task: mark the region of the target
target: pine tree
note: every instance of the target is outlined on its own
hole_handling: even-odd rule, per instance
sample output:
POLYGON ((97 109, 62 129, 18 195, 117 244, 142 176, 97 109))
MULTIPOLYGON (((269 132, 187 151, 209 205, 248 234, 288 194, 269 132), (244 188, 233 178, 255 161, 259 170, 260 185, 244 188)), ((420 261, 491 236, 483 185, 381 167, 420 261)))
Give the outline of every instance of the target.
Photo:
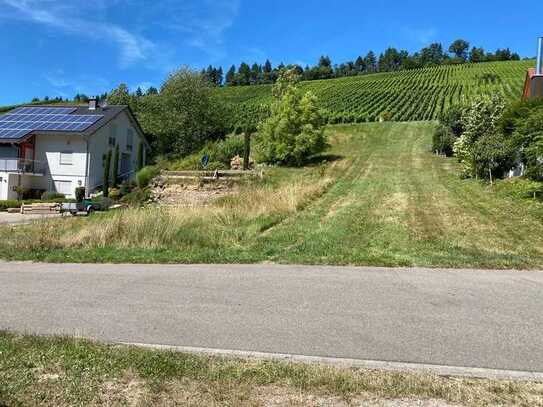
POLYGON ((263 82, 266 83, 271 83, 272 81, 272 74, 273 68, 271 62, 268 60, 267 59, 263 67, 263 82))
POLYGON ((225 85, 228 86, 234 86, 237 84, 236 75, 236 68, 233 64, 230 69, 227 72, 225 78, 225 85))
POLYGON ((111 163, 112 153, 111 148, 104 156, 104 164, 103 185, 103 196, 108 198, 109 194, 109 185, 110 167, 111 163))
POLYGON ((251 84, 258 84, 262 83, 262 67, 256 63, 254 63, 251 68, 250 81, 251 84))
POLYGON ((219 67, 217 71, 216 69, 215 82, 217 86, 222 86, 223 80, 223 71, 222 67, 219 67))
POLYGON ((243 62, 240 65, 237 76, 238 78, 237 82, 241 85, 249 85, 251 82, 251 69, 247 63, 243 62))
POLYGON ((360 56, 356 59, 355 64, 355 69, 357 73, 362 73, 366 71, 366 63, 362 57, 360 56))
POLYGON ((366 66, 366 70, 369 72, 375 72, 377 69, 377 62, 375 54, 373 51, 369 51, 365 59, 366 66))
POLYGON ((113 161, 112 174, 112 188, 117 188, 119 183, 119 177, 118 179, 119 173, 118 175, 119 169, 119 165, 120 155, 119 144, 116 144, 115 149, 113 161))

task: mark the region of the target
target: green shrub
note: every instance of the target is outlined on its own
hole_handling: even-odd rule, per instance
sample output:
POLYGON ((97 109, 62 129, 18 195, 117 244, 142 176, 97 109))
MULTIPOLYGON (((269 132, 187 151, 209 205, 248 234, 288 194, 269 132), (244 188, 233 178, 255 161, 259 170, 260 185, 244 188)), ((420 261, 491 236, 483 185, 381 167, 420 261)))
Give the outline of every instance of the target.
POLYGON ((223 140, 218 142, 212 143, 209 153, 210 157, 210 162, 215 161, 220 163, 228 167, 230 166, 230 162, 233 157, 237 155, 242 156, 244 151, 244 140, 242 136, 231 136, 223 140))
POLYGON ((118 188, 111 188, 109 191, 109 198, 113 199, 111 200, 116 200, 120 199, 121 196, 120 191, 118 188))
POLYGON ((209 143, 201 150, 198 153, 192 154, 168 166, 171 170, 201 170, 201 159, 206 153, 209 157, 209 162, 207 168, 210 171, 230 168, 230 162, 233 157, 237 155, 242 156, 244 151, 244 139, 242 135, 232 135, 223 140, 209 143))
POLYGON ((123 196, 127 195, 133 191, 137 186, 135 182, 133 181, 126 180, 122 182, 122 183, 119 191, 121 196, 123 196))
POLYGON ((141 206, 146 202, 150 200, 151 194, 150 190, 147 188, 145 189, 137 189, 129 193, 121 198, 120 202, 132 206, 141 206))
POLYGON ((453 146, 456 140, 456 138, 451 130, 443 125, 439 125, 434 132, 433 136, 432 145, 432 150, 439 154, 443 154, 447 156, 453 156, 453 146))
POLYGON ((383 111, 379 116, 379 121, 383 122, 387 122, 392 120, 393 116, 393 113, 387 110, 388 111, 383 111))
POLYGON ((115 204, 114 200, 108 197, 100 196, 93 199, 93 203, 100 205, 101 209, 105 211, 107 211, 111 206, 115 204))
POLYGON ((156 177, 160 172, 159 168, 155 166, 147 166, 142 169, 138 172, 136 176, 137 182, 139 188, 142 189, 148 186, 152 179, 156 177))
POLYGON ((61 200, 66 198, 64 194, 54 192, 50 192, 46 191, 41 196, 41 200, 45 201, 56 200, 61 200))
POLYGON ((103 196, 107 197, 109 196, 110 178, 110 169, 112 157, 112 153, 111 149, 104 155, 104 159, 103 168, 104 169, 103 176, 103 184, 102 188, 103 196))
POLYGON ((533 112, 543 109, 543 99, 530 99, 532 100, 520 101, 510 104, 505 111, 499 123, 500 130, 506 135, 512 135, 518 126, 518 125, 523 123, 533 112))
POLYGON ((11 208, 20 208, 22 204, 22 201, 14 200, 1 200, 0 203, 0 211, 6 211, 11 208))
POLYGON ((520 177, 510 178, 512 179, 501 180, 496 183, 496 190, 501 194, 515 197, 520 198, 534 198, 543 199, 543 183, 535 181, 530 180, 526 178, 520 177))
POLYGON ((144 167, 144 146, 143 142, 138 143, 136 171, 140 172, 139 171, 144 167))
POLYGON ((116 144, 113 156, 112 171, 112 180, 111 187, 114 188, 118 188, 119 180, 119 171, 120 153, 120 149, 119 144, 116 144))
POLYGON ((453 136, 457 138, 461 136, 464 130, 464 127, 462 119, 466 107, 462 105, 453 105, 446 111, 440 115, 439 120, 440 124, 449 129, 453 136))

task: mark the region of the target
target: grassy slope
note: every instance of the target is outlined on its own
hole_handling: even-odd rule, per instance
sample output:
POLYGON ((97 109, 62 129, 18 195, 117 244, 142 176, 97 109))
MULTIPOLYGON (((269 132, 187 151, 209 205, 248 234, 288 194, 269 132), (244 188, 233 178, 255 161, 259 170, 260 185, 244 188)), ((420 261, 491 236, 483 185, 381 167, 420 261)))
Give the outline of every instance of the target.
POLYGON ((334 161, 301 169, 272 169, 265 185, 247 186, 239 197, 220 202, 216 207, 198 209, 148 209, 107 214, 86 219, 68 219, 27 227, 4 227, 0 229, 0 255, 5 258, 57 261, 128 262, 274 262, 403 266, 437 266, 503 268, 543 268, 543 205, 529 200, 516 200, 500 196, 489 187, 473 180, 460 180, 454 159, 438 157, 428 152, 434 124, 426 122, 352 125, 332 127, 328 130, 333 144, 331 154, 340 158, 334 161))
POLYGON ((343 164, 344 172, 329 193, 309 210, 279 226, 265 239, 261 240, 262 248, 272 245, 277 249, 272 258, 283 261, 388 265, 402 265, 498 267, 542 266, 543 262, 543 208, 537 204, 497 197, 490 188, 471 180, 463 180, 458 177, 454 160, 435 156, 427 152, 430 144, 429 138, 433 125, 429 123, 366 125, 356 132, 349 127, 334 129, 335 137, 344 140, 338 144, 337 153, 349 157, 343 164))
MULTIPOLYGON (((515 100, 521 97, 527 68, 534 65, 534 61, 512 61, 475 64, 453 65, 387 73, 382 73, 330 80, 302 82, 300 86, 303 91, 311 91, 318 97, 321 107, 331 114, 336 114, 348 122, 353 122, 352 114, 357 114, 367 118, 371 121, 386 109, 393 114, 393 119, 398 121, 434 119, 449 106, 481 94, 500 93, 510 100, 515 100)), ((271 85, 228 87, 217 90, 218 94, 226 101, 231 103, 238 115, 254 115, 257 108, 261 105, 268 105, 271 101, 271 85)))
POLYGON ((10 335, 0 332, 0 405, 12 406, 47 405, 63 406, 72 405, 123 405, 140 406, 169 405, 210 406, 219 405, 242 406, 277 405, 381 405, 388 400, 401 399, 400 405, 419 405, 417 401, 428 401, 428 405, 438 405, 435 400, 466 405, 521 405, 528 406, 543 405, 543 388, 542 384, 500 381, 446 378, 429 375, 345 369, 273 362, 230 360, 168 352, 151 351, 121 346, 108 346, 81 340, 10 335))

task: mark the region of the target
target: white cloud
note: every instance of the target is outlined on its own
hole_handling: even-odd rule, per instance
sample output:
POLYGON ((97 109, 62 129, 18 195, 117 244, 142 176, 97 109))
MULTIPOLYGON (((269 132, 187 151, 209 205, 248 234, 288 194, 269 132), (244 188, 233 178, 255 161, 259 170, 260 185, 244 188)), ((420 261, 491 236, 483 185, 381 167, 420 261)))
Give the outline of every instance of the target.
POLYGON ((185 45, 197 49, 213 59, 218 60, 225 56, 224 34, 234 23, 239 11, 240 0, 213 0, 191 1, 164 0, 155 2, 147 11, 147 16, 151 22, 161 27, 183 35, 182 40, 185 45), (164 19, 165 15, 170 17, 164 19))
POLYGON ((3 12, 4 18, 9 17, 28 20, 70 33, 92 38, 110 38, 117 44, 120 50, 120 67, 126 67, 135 62, 148 59, 150 53, 155 46, 152 42, 117 25, 104 21, 96 21, 83 18, 83 14, 89 16, 93 5, 95 9, 102 9, 119 3, 119 1, 108 2, 97 0, 90 2, 77 0, 68 3, 51 0, 0 0, 4 4, 11 8, 12 14, 3 12))
MULTIPOLYGON (((92 42, 117 50, 119 68, 124 69, 136 66, 149 71, 145 79, 157 82, 165 75, 186 62, 187 54, 190 54, 191 61, 195 66, 219 63, 227 54, 228 45, 224 40, 226 32, 233 24, 238 14, 240 0, 0 0, 0 21, 25 21, 48 28, 54 32, 85 39, 86 44, 92 42)), ((87 94, 102 93, 117 85, 113 79, 106 80, 92 76, 93 72, 65 72, 50 66, 50 71, 42 76, 57 94, 83 93, 87 94)), ((157 85, 141 81, 140 87, 145 88, 157 85)))
POLYGON ((162 0, 158 1, 134 0, 0 0, 0 18, 22 19, 53 28, 57 30, 91 39, 107 38, 114 42, 119 50, 119 64, 122 69, 137 63, 143 63, 146 67, 163 72, 169 71, 175 67, 183 46, 198 50, 204 54, 206 62, 215 62, 226 56, 225 32, 232 26, 238 14, 241 0, 162 0), (111 16, 130 15, 130 23, 113 21, 111 16))

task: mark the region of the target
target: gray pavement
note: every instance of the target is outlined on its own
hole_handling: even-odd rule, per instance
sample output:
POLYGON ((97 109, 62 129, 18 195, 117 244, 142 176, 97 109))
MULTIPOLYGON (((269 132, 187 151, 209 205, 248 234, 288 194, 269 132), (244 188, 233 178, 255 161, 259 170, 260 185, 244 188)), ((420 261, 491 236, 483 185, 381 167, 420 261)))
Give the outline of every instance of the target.
POLYGON ((0 328, 28 333, 77 335, 108 341, 167 345, 355 359, 543 372, 543 273, 535 271, 495 271, 255 265, 244 266, 112 265, 72 265, 17 263, 0 263, 0 328))

